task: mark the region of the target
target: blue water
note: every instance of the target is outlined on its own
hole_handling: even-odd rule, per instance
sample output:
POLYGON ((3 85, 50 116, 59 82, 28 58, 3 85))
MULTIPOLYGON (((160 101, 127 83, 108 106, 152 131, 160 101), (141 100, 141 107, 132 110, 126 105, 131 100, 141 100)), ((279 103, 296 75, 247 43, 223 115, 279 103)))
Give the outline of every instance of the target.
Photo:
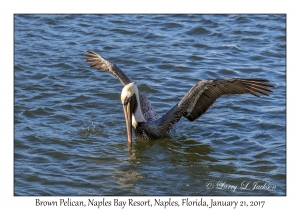
POLYGON ((286 15, 193 15, 14 15, 14 195, 235 195, 286 195, 286 15), (160 116, 174 106, 196 82, 202 79, 239 77, 244 78, 257 77, 267 79, 276 87, 268 98, 264 96, 257 98, 251 95, 239 95, 223 96, 200 118, 194 122, 184 119, 176 132, 170 137, 152 141, 134 140, 132 147, 128 146, 124 116, 120 98, 122 84, 115 78, 105 72, 97 71, 84 62, 86 50, 92 50, 117 64, 149 99, 160 116), (255 184, 270 188, 253 189, 255 184), (232 190, 232 186, 237 186, 237 190, 232 190))

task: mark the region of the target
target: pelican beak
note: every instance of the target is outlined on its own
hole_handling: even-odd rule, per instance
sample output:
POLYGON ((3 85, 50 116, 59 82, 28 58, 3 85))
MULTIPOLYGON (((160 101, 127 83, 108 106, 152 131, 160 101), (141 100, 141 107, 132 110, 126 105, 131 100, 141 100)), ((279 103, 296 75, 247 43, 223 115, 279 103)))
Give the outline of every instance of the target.
POLYGON ((128 141, 131 145, 132 141, 132 115, 134 111, 136 104, 136 102, 135 95, 131 96, 133 97, 128 98, 126 97, 123 103, 124 114, 125 116, 126 125, 127 129, 128 141))

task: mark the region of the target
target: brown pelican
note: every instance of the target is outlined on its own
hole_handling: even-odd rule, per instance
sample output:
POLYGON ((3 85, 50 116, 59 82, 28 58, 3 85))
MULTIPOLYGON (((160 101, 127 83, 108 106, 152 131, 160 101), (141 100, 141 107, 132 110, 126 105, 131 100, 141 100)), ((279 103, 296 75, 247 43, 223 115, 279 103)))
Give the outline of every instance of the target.
POLYGON ((140 93, 135 82, 132 82, 118 66, 92 51, 87 51, 86 56, 89 58, 85 61, 93 63, 89 67, 95 67, 99 70, 103 69, 118 78, 124 86, 121 95, 121 99, 123 106, 127 128, 128 142, 132 144, 132 129, 133 129, 137 138, 148 139, 154 139, 169 136, 172 129, 176 123, 180 120, 182 116, 186 118, 190 121, 193 121, 200 117, 220 96, 227 94, 243 94, 248 93, 258 97, 261 94, 268 96, 267 92, 273 92, 268 88, 272 88, 275 86, 268 84, 268 80, 257 78, 251 78, 245 79, 241 78, 219 79, 214 79, 202 80, 195 84, 181 100, 163 116, 159 118, 146 96, 140 93))

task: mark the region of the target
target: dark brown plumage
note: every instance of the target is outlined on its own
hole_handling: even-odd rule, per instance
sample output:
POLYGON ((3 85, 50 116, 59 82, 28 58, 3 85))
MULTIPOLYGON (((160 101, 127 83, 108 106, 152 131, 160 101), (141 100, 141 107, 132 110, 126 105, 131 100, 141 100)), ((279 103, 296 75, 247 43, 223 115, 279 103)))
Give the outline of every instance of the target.
MULTIPOLYGON (((171 131, 176 123, 180 120, 183 115, 186 118, 190 121, 194 121, 207 111, 207 110, 220 96, 228 94, 251 94, 259 98, 260 94, 268 96, 268 93, 273 92, 269 89, 275 87, 267 82, 270 82, 267 79, 253 78, 246 79, 242 78, 231 78, 229 79, 212 79, 200 81, 194 85, 180 101, 180 102, 176 105, 160 118, 158 118, 154 109, 147 98, 147 97, 138 92, 139 96, 139 101, 134 101, 140 105, 141 111, 146 122, 138 122, 137 126, 134 129, 137 138, 149 139, 153 139, 161 137, 169 136, 171 131)), ((103 69, 118 78, 124 86, 127 86, 131 81, 119 67, 95 53, 91 51, 88 51, 86 62, 92 62, 91 67, 95 67, 99 70, 103 69)))
POLYGON ((259 93, 268 96, 268 92, 273 92, 268 88, 275 87, 272 85, 268 84, 268 80, 256 78, 245 79, 239 78, 233 78, 231 79, 221 79, 203 80, 194 85, 190 90, 183 98, 180 102, 178 106, 182 109, 186 109, 184 116, 191 121, 193 121, 198 118, 205 113, 208 108, 221 96, 227 94, 244 94, 248 93, 260 98, 259 93))

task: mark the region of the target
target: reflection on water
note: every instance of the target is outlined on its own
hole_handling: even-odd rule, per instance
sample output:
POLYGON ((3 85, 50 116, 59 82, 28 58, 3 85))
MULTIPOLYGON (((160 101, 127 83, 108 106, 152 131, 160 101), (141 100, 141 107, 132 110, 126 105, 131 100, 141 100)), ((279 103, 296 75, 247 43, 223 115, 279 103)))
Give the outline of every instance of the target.
POLYGON ((143 179, 144 177, 140 175, 140 173, 133 171, 124 172, 122 171, 117 171, 113 173, 114 181, 120 185, 121 187, 126 188, 133 188, 133 190, 131 190, 133 193, 142 194, 143 192, 136 189, 135 186, 135 182, 139 180, 139 179, 143 179))

